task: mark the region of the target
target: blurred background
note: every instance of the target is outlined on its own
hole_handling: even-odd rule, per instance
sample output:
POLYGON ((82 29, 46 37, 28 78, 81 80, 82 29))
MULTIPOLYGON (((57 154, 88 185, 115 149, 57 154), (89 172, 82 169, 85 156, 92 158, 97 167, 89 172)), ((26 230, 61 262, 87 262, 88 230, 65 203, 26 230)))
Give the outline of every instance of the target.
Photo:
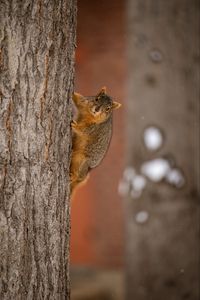
POLYGON ((107 92, 117 101, 124 105, 114 113, 113 136, 108 153, 100 166, 91 172, 89 182, 77 191, 72 203, 71 240, 71 270, 72 300, 144 300, 175 300, 184 299, 199 300, 199 197, 200 193, 199 178, 199 23, 199 0, 113 0, 107 1, 86 0, 78 2, 78 16, 75 91, 85 95, 96 95, 103 85, 107 87, 107 92))

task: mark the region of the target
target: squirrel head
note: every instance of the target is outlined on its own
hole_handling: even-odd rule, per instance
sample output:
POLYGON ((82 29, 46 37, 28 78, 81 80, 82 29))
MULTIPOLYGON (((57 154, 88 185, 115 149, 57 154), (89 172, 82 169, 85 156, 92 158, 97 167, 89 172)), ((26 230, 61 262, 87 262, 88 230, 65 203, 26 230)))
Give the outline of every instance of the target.
POLYGON ((96 96, 93 96, 85 97, 79 94, 75 93, 74 94, 74 101, 79 103, 79 113, 85 114, 86 115, 90 115, 93 120, 94 118, 94 122, 99 123, 106 121, 112 114, 113 110, 114 109, 118 109, 121 105, 121 104, 113 100, 110 96, 106 94, 106 89, 104 86, 96 96))

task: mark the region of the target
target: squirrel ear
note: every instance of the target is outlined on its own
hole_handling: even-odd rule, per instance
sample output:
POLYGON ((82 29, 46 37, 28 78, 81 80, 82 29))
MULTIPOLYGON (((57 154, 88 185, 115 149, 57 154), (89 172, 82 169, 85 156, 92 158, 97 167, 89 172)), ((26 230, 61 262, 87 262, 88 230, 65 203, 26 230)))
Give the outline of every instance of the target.
POLYGON ((81 94, 77 93, 74 93, 73 96, 73 100, 76 101, 80 100, 80 99, 84 98, 81 94))
POLYGON ((106 87, 104 87, 106 86, 102 87, 100 91, 97 95, 97 96, 100 95, 104 94, 105 96, 106 92, 106 87))
POLYGON ((113 109, 117 109, 121 107, 121 103, 119 103, 115 101, 113 101, 112 107, 113 109))
POLYGON ((104 87, 106 86, 102 87, 101 92, 102 94, 106 94, 106 87, 104 87))

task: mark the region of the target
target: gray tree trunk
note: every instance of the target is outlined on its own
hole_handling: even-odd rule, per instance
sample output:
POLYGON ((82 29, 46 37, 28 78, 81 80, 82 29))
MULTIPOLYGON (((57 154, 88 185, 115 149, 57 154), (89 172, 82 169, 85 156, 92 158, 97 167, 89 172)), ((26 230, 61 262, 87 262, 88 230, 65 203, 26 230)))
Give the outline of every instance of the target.
POLYGON ((75 32, 76 22, 76 0, 39 1, 31 0, 14 0, 12 1, 1 1, 0 8, 0 64, 1 72, 0 101, 0 240, 0 268, 1 276, 0 299, 69 299, 69 236, 70 232, 69 209, 69 171, 71 140, 70 124, 71 116, 71 104, 70 100, 73 88, 75 32))
POLYGON ((177 0, 162 1, 148 0, 129 0, 128 4, 129 76, 129 88, 127 116, 128 121, 127 134, 127 165, 133 167, 139 174, 144 161, 162 157, 168 157, 170 162, 184 174, 185 181, 182 188, 173 187, 164 180, 158 184, 147 179, 147 184, 140 197, 128 196, 126 200, 127 244, 126 250, 127 268, 127 289, 126 299, 145 300, 173 300, 186 299, 199 300, 199 238, 198 234, 199 214, 199 135, 198 131, 199 125, 199 62, 199 1, 177 0), (157 152, 148 151, 145 147, 143 141, 144 128, 150 125, 155 125, 163 131, 164 139, 163 147, 157 152))

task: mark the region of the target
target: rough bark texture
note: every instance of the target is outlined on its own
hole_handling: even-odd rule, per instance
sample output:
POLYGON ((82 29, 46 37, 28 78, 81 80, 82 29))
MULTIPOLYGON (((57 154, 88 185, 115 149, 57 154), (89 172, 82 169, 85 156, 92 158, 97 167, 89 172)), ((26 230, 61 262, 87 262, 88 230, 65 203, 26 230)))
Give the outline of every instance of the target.
POLYGON ((1 24, 0 31, 0 66, 1 70, 0 103, 0 237, 0 268, 1 276, 0 299, 69 299, 69 232, 70 228, 69 217, 69 171, 71 140, 70 124, 71 116, 71 104, 70 100, 73 87, 76 14, 76 0, 39 1, 33 0, 1 1, 0 6, 1 10, 0 15, 1 24))
POLYGON ((128 120, 127 137, 127 164, 132 166, 139 172, 141 164, 146 160, 167 155, 172 158, 175 163, 183 171, 186 181, 182 189, 177 189, 166 183, 148 183, 140 199, 127 198, 126 204, 127 238, 127 292, 126 299, 171 300, 186 299, 199 300, 199 239, 198 234, 199 200, 199 136, 198 132, 199 124, 199 72, 199 2, 195 0, 190 1, 184 0, 157 1, 153 0, 129 0, 128 4, 129 52, 129 97, 127 113, 128 120), (151 153, 145 149, 143 142, 143 129, 149 125, 156 125, 164 131, 164 145, 159 152, 151 153), (146 222, 137 223, 135 217, 139 211, 146 211, 148 215, 146 222))

